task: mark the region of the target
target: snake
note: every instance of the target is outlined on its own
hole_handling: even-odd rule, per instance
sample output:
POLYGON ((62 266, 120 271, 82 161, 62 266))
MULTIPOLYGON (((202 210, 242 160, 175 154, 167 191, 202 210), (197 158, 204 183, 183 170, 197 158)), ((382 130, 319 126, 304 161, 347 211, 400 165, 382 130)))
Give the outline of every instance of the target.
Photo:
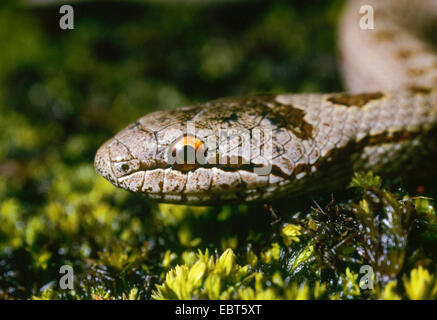
POLYGON ((368 171, 387 176, 407 173, 410 168, 420 168, 426 156, 437 150, 435 140, 437 117, 437 55, 429 38, 437 13, 437 0, 350 0, 345 4, 340 19, 338 34, 341 68, 346 88, 345 92, 323 93, 293 93, 258 95, 243 97, 229 97, 169 110, 160 110, 147 114, 129 125, 107 141, 96 152, 94 163, 97 173, 117 187, 137 193, 159 202, 194 205, 211 205, 229 203, 265 202, 317 192, 334 190, 347 184, 354 172, 368 171))

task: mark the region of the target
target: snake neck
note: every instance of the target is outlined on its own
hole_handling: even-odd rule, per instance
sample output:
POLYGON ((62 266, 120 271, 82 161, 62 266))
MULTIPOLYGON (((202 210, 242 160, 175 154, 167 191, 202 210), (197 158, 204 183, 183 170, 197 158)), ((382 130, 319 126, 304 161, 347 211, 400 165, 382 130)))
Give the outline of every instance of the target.
POLYGON ((395 91, 404 90, 412 88, 435 88, 437 84, 437 56, 434 49, 428 41, 424 41, 437 16, 437 0, 351 0, 346 7, 339 28, 339 37, 342 60, 342 71, 346 86, 350 92, 395 91))

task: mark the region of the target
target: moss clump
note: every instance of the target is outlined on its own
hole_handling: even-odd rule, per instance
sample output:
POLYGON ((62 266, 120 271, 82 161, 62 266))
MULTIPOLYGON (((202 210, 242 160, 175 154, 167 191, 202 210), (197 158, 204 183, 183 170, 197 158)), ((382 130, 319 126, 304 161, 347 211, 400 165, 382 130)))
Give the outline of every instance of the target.
POLYGON ((258 272, 253 269, 253 265, 248 264, 243 266, 236 263, 236 257, 234 253, 231 249, 227 249, 221 256, 216 259, 208 253, 208 249, 203 253, 199 251, 196 262, 191 264, 178 265, 167 273, 163 284, 157 286, 157 290, 151 297, 155 299, 253 299, 299 299, 318 298, 323 296, 325 289, 323 285, 317 284, 312 288, 305 284, 298 285, 293 283, 284 287, 284 281, 279 271, 275 273, 268 279, 262 272, 258 272))
POLYGON ((276 239, 268 246, 255 253, 250 246, 237 258, 232 250, 228 249, 215 259, 208 251, 199 251, 194 258, 184 264, 173 267, 166 273, 164 283, 158 286, 151 298, 160 299, 362 299, 428 299, 435 298, 436 283, 435 278, 423 265, 435 268, 435 260, 431 260, 432 252, 413 253, 417 236, 424 232, 429 233, 435 220, 435 211, 428 198, 411 198, 392 193, 381 187, 382 183, 380 178, 370 173, 366 175, 355 175, 351 185, 358 190, 356 198, 339 204, 332 199, 324 209, 315 208, 302 220, 283 224, 276 239), (363 275, 359 268, 364 265, 372 266, 373 274, 370 280, 375 284, 371 290, 363 288, 363 275), (426 225, 427 231, 419 227, 426 225))

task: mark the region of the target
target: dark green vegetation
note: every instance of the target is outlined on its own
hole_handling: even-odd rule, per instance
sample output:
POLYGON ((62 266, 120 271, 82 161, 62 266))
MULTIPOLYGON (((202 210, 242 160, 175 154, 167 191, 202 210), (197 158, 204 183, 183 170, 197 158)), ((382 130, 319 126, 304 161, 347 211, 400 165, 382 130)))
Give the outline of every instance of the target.
POLYGON ((229 6, 201 7, 140 6, 115 4, 76 5, 75 31, 61 31, 58 27, 58 8, 22 9, 14 7, 13 2, 2 2, 0 9, 0 236, 0 298, 104 299, 241 298, 329 299, 396 298, 437 298, 436 260, 437 223, 433 200, 437 195, 432 183, 422 185, 427 197, 417 197, 416 185, 399 189, 389 188, 371 175, 357 176, 343 194, 315 196, 273 205, 281 221, 261 206, 229 206, 210 208, 159 205, 114 187, 93 171, 93 154, 104 141, 126 125, 147 112, 226 96, 281 92, 338 91, 342 89, 336 61, 335 27, 342 1, 315 1, 313 5, 277 1, 229 6), (59 289, 59 269, 63 264, 73 265, 75 273, 75 291, 59 289), (374 268, 376 278, 374 290, 361 290, 359 269, 366 263, 374 268))

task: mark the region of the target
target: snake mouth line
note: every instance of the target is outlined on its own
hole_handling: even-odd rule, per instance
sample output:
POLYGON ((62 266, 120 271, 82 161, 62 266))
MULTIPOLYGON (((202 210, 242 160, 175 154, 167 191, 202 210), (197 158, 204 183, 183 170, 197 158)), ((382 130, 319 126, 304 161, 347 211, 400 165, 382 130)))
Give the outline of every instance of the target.
POLYGON ((261 175, 262 176, 266 176, 270 174, 286 179, 291 177, 291 174, 287 174, 278 166, 269 163, 268 167, 262 164, 248 164, 234 165, 210 164, 203 165, 189 170, 179 170, 174 168, 174 166, 168 164, 163 166, 157 166, 150 168, 145 169, 143 168, 118 177, 118 179, 125 179, 139 172, 145 172, 161 169, 165 170, 170 169, 183 173, 193 172, 199 169, 211 169, 216 168, 226 172, 231 172, 244 171, 261 175), (262 174, 257 173, 255 169, 263 168, 266 167, 270 168, 269 172, 262 174))

